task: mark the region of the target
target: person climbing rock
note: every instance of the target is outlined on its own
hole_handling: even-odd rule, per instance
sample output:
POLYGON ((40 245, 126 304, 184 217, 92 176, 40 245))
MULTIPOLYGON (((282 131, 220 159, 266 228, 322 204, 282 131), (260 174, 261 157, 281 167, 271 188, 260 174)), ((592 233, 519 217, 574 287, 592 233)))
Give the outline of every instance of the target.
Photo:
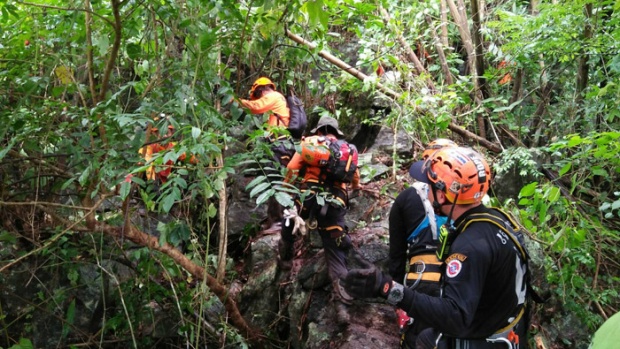
MULTIPOLYGON (((276 85, 268 77, 259 77, 253 84, 249 93, 251 99, 239 99, 240 104, 247 109, 253 114, 268 114, 268 118, 265 126, 269 133, 263 140, 270 144, 270 148, 273 154, 273 158, 276 169, 280 167, 285 168, 290 160, 295 151, 293 140, 290 135, 275 130, 278 128, 284 129, 289 126, 290 116, 290 111, 287 105, 286 99, 282 93, 276 91, 276 85)), ((267 218, 263 226, 265 230, 270 230, 277 229, 282 217, 282 208, 272 196, 268 201, 267 214, 267 218)))
MULTIPOLYGON (((297 184, 301 191, 302 195, 296 198, 296 210, 302 218, 317 226, 308 228, 316 228, 322 240, 328 273, 332 285, 334 299, 343 304, 350 304, 353 299, 340 285, 340 279, 348 273, 346 257, 347 253, 352 247, 351 241, 345 223, 348 201, 348 189, 357 190, 361 189, 359 174, 357 167, 357 151, 354 146, 343 141, 344 134, 339 128, 338 121, 331 117, 322 117, 316 127, 309 132, 313 135, 302 140, 301 151, 295 153, 287 168, 287 181, 297 184), (329 144, 340 146, 341 154, 346 153, 352 157, 348 161, 352 163, 349 173, 340 175, 330 172, 326 164, 330 155, 329 144), (302 203, 301 198, 306 198, 302 203)), ((279 254, 280 266, 285 269, 290 268, 290 263, 294 256, 294 246, 293 225, 285 219, 282 223, 281 238, 279 245, 279 254)))

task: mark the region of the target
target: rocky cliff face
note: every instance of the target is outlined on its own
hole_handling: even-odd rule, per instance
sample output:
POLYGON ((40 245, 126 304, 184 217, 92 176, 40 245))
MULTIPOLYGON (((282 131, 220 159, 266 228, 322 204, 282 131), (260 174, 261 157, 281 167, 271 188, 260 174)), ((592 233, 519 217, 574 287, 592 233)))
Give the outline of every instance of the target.
MULTIPOLYGON (((296 253, 291 270, 279 270, 277 260, 277 243, 279 239, 279 231, 273 230, 266 234, 261 234, 251 244, 251 257, 246 262, 247 281, 238 296, 238 304, 246 319, 267 332, 274 331, 280 339, 292 348, 398 348, 399 336, 397 322, 394 307, 379 299, 355 300, 352 305, 345 306, 331 299, 332 287, 327 274, 320 238, 316 232, 311 231, 304 237, 298 236, 296 242, 296 253)), ((387 227, 382 219, 365 227, 352 230, 350 235, 356 247, 350 252, 349 267, 359 267, 358 257, 379 265, 387 259, 387 227)), ((375 201, 370 195, 363 195, 353 200, 349 218, 352 223, 366 213, 362 208, 370 209, 375 201)), ((384 216, 388 207, 379 205, 373 208, 374 217, 384 216)))

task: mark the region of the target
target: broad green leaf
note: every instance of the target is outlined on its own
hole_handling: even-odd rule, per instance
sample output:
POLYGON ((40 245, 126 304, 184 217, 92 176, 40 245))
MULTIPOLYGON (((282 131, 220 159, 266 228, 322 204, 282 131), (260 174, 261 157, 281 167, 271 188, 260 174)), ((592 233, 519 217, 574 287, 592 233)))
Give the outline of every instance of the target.
POLYGON ((617 329, 620 329, 620 311, 612 316, 606 321, 601 326, 594 334, 589 349, 603 349, 616 348, 620 342, 620 331, 617 329))
POLYGON ((32 343, 29 339, 24 338, 20 338, 19 343, 16 344, 8 348, 11 349, 33 349, 34 347, 32 343))
POLYGON ((66 313, 65 320, 63 324, 62 334, 62 338, 66 338, 69 333, 73 323, 74 323, 75 317, 76 299, 75 301, 75 297, 70 303, 66 313))
POLYGON ((173 194, 175 193, 169 193, 171 194, 165 196, 162 200, 162 208, 164 212, 168 213, 176 201, 177 200, 176 195, 173 194))
POLYGON ((579 136, 574 136, 569 139, 568 144, 569 147, 574 147, 583 143, 583 139, 579 136))
POLYGON ((71 178, 67 180, 62 184, 61 189, 62 190, 64 190, 68 187, 73 183, 75 179, 73 178, 71 178))
POLYGON ((201 134, 202 131, 200 129, 196 127, 192 127, 191 131, 193 140, 194 139, 198 139, 201 134))
POLYGON ((214 218, 215 217, 217 213, 217 209, 215 205, 212 203, 210 203, 208 209, 207 213, 210 218, 214 218))
POLYGON ((119 189, 121 200, 125 200, 128 195, 129 195, 131 188, 131 182, 125 182, 125 181, 121 183, 120 190, 119 189))
POLYGON ((272 189, 271 189, 264 192, 256 199, 256 203, 257 205, 261 205, 267 202, 268 199, 273 195, 275 191, 272 189))
POLYGON ((99 52, 98 53, 99 55, 104 56, 106 55, 109 47, 109 39, 108 35, 97 35, 93 36, 93 46, 97 47, 99 52))
POLYGON ((287 194, 279 191, 275 193, 275 197, 278 203, 282 206, 286 208, 289 208, 294 206, 294 202, 290 195, 287 194))
POLYGON ((571 162, 567 162, 569 163, 565 164, 559 172, 559 176, 563 176, 565 174, 571 169, 572 165, 572 163, 571 162))
POLYGON ((538 182, 534 182, 527 185, 522 188, 519 194, 519 197, 529 197, 533 195, 534 194, 538 184, 538 182))
POLYGON ((16 141, 16 139, 14 138, 9 142, 10 143, 1 149, 3 150, 0 150, 0 162, 5 157, 7 153, 11 150, 14 145, 16 141))
POLYGON ((135 43, 128 43, 126 46, 126 52, 129 58, 136 60, 140 59, 140 55, 141 51, 140 45, 139 45, 135 43))
POLYGON ((253 197, 260 193, 264 192, 266 189, 271 187, 271 184, 268 182, 263 182, 255 187, 250 193, 250 197, 253 197))
POLYGON ((549 201, 550 202, 554 202, 558 200, 561 194, 561 190, 557 187, 554 186, 550 188, 549 189, 547 193, 547 197, 549 201))
POLYGON ((78 179, 78 181, 80 184, 80 185, 84 186, 89 177, 91 169, 91 167, 89 166, 87 167, 86 167, 78 179))

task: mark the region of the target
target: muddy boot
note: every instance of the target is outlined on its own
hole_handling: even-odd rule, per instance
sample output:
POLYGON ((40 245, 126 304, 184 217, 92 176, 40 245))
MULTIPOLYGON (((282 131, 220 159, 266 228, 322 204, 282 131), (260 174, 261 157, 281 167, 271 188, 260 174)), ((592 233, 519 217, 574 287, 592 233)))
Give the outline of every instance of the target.
POLYGON ((354 299, 354 297, 347 293, 343 286, 340 284, 340 280, 337 280, 332 283, 333 289, 334 298, 342 303, 346 305, 351 305, 354 299))
POLYGON ((278 250, 279 254, 278 259, 278 266, 283 270, 290 270, 292 266, 292 261, 294 253, 293 242, 286 242, 283 240, 278 241, 278 250))
POLYGON ((352 296, 347 293, 337 280, 332 283, 332 299, 337 323, 341 325, 347 325, 350 320, 349 309, 348 309, 354 299, 352 296))
POLYGON ((349 324, 350 320, 350 317, 348 309, 349 306, 339 301, 334 301, 334 309, 336 317, 336 323, 341 326, 345 326, 349 324))

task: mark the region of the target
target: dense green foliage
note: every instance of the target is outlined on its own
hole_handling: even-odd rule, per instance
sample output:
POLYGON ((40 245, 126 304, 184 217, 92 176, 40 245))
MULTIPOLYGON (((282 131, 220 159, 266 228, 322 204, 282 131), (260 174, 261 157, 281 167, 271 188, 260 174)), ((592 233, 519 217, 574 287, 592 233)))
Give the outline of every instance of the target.
MULTIPOLYGON (((148 213, 168 216, 153 227, 132 223, 144 230, 158 231, 160 245, 183 246, 187 259, 214 275, 217 268, 217 223, 225 214, 218 206, 231 175, 270 151, 265 146, 245 147, 266 135, 260 121, 244 113, 232 99, 245 95, 255 77, 268 74, 283 90, 291 88, 305 100, 309 113, 335 115, 343 125, 377 124, 408 133, 416 146, 443 135, 486 150, 499 177, 513 171, 533 181, 523 187, 516 205, 524 224, 544 249, 550 289, 558 303, 577 316, 589 335, 609 316, 619 311, 620 267, 617 260, 620 224, 620 25, 619 5, 613 0, 541 1, 538 7, 521 0, 486 1, 479 31, 481 55, 469 54, 454 13, 442 20, 442 1, 269 0, 231 1, 40 0, 28 2, 0 1, 0 261, 0 284, 9 280, 9 270, 31 268, 67 278, 39 282, 42 287, 37 300, 17 315, 0 311, 0 347, 26 348, 37 328, 16 326, 28 322, 38 310, 57 315, 62 323, 60 346, 94 338, 101 342, 118 340, 135 347, 153 346, 154 337, 144 328, 166 304, 173 334, 168 338, 197 348, 208 341, 240 347, 248 341, 227 322, 201 323, 202 314, 215 300, 212 291, 173 258, 143 246, 129 246, 120 231, 129 232, 128 216, 146 207, 148 213), (152 164, 161 165, 192 153, 198 161, 177 166, 166 184, 156 187, 143 177, 150 163, 144 164, 139 149, 154 140, 146 130, 156 127, 162 139, 169 124, 175 126, 175 147, 154 157, 152 164), (117 307, 97 320, 92 334, 77 333, 76 302, 68 294, 90 282, 99 283, 117 307), (331 53, 368 76, 363 82, 321 58, 320 51, 331 53), (374 99, 393 107, 384 118, 367 114, 374 99), (373 73, 380 67, 400 73, 400 80, 390 84, 373 73), (291 41, 286 30, 316 44, 314 49, 291 41), (381 81, 398 94, 387 98, 376 84, 381 81), (94 265, 98 276, 88 280, 83 266, 94 265), (412 62, 404 41, 421 63, 412 62), (473 69, 477 56, 485 71, 473 69), (116 279, 124 267, 129 278, 116 279), (510 73, 511 83, 499 83, 510 73)), ((285 204, 287 188, 273 187, 259 179, 249 187, 260 205, 273 195, 285 204)), ((472 34, 471 2, 456 1, 468 15, 470 41, 472 34)), ((235 276, 229 271, 221 283, 235 276)), ((410 160, 394 158, 395 165, 410 160)))

